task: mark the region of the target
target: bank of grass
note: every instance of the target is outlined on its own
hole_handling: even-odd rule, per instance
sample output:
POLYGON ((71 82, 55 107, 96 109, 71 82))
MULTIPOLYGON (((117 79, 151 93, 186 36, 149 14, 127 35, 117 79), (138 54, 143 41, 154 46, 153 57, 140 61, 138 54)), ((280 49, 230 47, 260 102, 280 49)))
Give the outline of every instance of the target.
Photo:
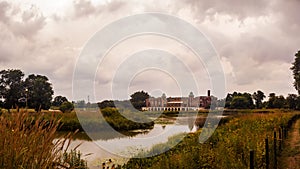
MULTIPOLYGON (((68 113, 56 112, 55 113, 46 111, 42 112, 43 118, 44 120, 48 120, 52 118, 61 119, 60 121, 61 127, 57 130, 62 131, 73 131, 77 130, 82 131, 86 130, 91 131, 104 131, 107 127, 105 124, 107 123, 116 130, 121 131, 126 131, 138 129, 150 129, 154 127, 154 123, 148 119, 143 120, 142 118, 148 118, 140 114, 128 111, 123 111, 121 115, 117 109, 113 108, 106 108, 99 111, 81 111, 79 110, 68 113), (139 122, 144 120, 144 123, 139 122)), ((32 116, 37 116, 41 113, 31 113, 32 116)))
POLYGON ((32 117, 28 112, 20 111, 22 112, 10 113, 3 113, 0 117, 0 168, 5 168, 40 169, 63 168, 74 168, 79 167, 83 169, 86 168, 86 162, 78 156, 79 152, 72 150, 72 154, 68 152, 68 147, 70 143, 72 134, 69 134, 60 139, 56 139, 56 132, 59 127, 59 121, 55 119, 47 120, 43 120, 43 116, 32 117), (75 163, 64 157, 67 156, 81 163, 75 163))
MULTIPOLYGON (((173 168, 227 168, 249 168, 249 152, 251 149, 255 151, 255 168, 265 168, 265 147, 264 142, 266 137, 272 139, 274 129, 276 130, 279 126, 287 127, 288 121, 299 112, 289 113, 285 111, 276 110, 276 112, 252 113, 248 113, 244 115, 238 116, 232 119, 224 125, 219 126, 212 136, 203 144, 199 144, 199 135, 201 134, 201 130, 195 133, 190 134, 186 137, 179 144, 175 146, 169 151, 157 156, 142 159, 134 158, 130 159, 128 163, 121 167, 124 168, 166 168, 164 169, 173 168)), ((165 147, 172 145, 172 139, 164 145, 161 144, 152 148, 148 153, 158 152, 165 147)), ((273 167, 274 163, 271 150, 270 154, 271 156, 270 167, 273 167)), ((269 147, 273 147, 273 143, 270 141, 269 147)))

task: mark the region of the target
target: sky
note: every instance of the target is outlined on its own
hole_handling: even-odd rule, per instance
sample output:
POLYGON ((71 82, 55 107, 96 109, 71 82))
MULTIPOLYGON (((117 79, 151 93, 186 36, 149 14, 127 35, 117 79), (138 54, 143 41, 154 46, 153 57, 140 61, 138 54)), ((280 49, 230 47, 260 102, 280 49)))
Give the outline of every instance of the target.
MULTIPOLYGON (((108 25, 125 17, 139 14, 152 12, 165 14, 177 17, 192 25, 205 35, 216 52, 224 74, 226 84, 225 93, 235 91, 252 93, 260 89, 267 95, 272 92, 285 96, 290 93, 296 93, 293 84, 293 78, 290 69, 295 54, 300 48, 300 39, 298 35, 300 28, 300 19, 299 14, 300 0, 255 0, 251 1, 231 0, 212 0, 208 1, 196 0, 167 0, 163 1, 153 0, 146 1, 130 0, 63 0, 59 1, 45 0, 14 0, 6 1, 0 0, 0 69, 21 69, 27 75, 34 73, 47 76, 53 85, 55 96, 60 95, 66 96, 70 100, 85 100, 89 97, 93 101, 99 101, 107 99, 128 99, 133 92, 140 90, 145 90, 155 97, 165 93, 169 96, 188 95, 191 90, 196 95, 205 95, 207 90, 212 88, 211 76, 204 62, 195 62, 195 54, 192 50, 175 39, 161 35, 145 34, 125 39, 111 49, 102 60, 88 60, 80 75, 75 74, 86 45, 100 31, 108 25), (74 87, 74 76, 84 83, 92 83, 93 90, 90 90, 90 85, 74 87), (94 81, 88 81, 89 72, 91 62, 97 66, 93 73, 94 81), (152 65, 156 65, 165 67, 156 68, 152 65), (195 85, 190 81, 196 80, 195 85), (153 66, 148 69, 144 66, 153 66)), ((212 90, 212 95, 216 91, 212 90)))

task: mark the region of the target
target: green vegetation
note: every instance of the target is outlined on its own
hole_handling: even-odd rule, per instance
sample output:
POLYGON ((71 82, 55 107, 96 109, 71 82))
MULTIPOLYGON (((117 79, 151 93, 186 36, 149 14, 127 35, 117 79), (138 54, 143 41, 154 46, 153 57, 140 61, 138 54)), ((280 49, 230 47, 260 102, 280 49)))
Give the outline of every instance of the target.
POLYGON ((137 91, 139 92, 136 92, 129 97, 131 97, 130 101, 134 108, 138 110, 141 110, 143 106, 144 108, 146 105, 146 99, 150 98, 149 97, 149 94, 147 92, 141 91, 137 91))
MULTIPOLYGON (((67 134, 64 138, 58 139, 56 137, 56 132, 59 125, 58 121, 53 119, 48 121, 42 120, 42 116, 38 116, 36 120, 30 115, 26 112, 20 112, 11 114, 3 113, 0 117, 0 168, 13 168, 36 169, 66 168, 72 166, 72 164, 68 159, 73 158, 75 158, 84 163, 84 162, 78 154, 74 154, 74 149, 69 154, 68 149, 72 134, 67 134), (67 156, 70 158, 67 159, 63 156, 67 156)), ((86 166, 81 168, 87 168, 86 166)))
POLYGON ((61 163, 66 164, 68 168, 81 169, 86 169, 87 167, 87 162, 85 160, 81 159, 82 155, 80 152, 81 151, 72 150, 69 152, 65 152, 64 151, 63 156, 61 160, 61 163))
POLYGON ((25 80, 23 80, 24 74, 21 70, 16 70, 10 69, 8 70, 4 70, 0 71, 0 96, 2 96, 4 100, 1 101, 1 107, 8 109, 13 108, 26 107, 33 108, 37 111, 40 111, 42 109, 49 109, 51 105, 52 96, 54 92, 53 93, 52 85, 49 80, 46 76, 30 74, 25 80))
POLYGON ((298 51, 295 55, 295 59, 292 65, 291 69, 293 73, 294 79, 294 85, 295 89, 299 92, 297 93, 300 94, 300 51, 298 51))
MULTIPOLYGON (((140 114, 136 114, 129 111, 125 111, 121 114, 120 114, 118 110, 114 108, 106 108, 101 110, 101 114, 99 111, 94 112, 90 112, 77 110, 76 114, 74 111, 67 113, 56 112, 54 113, 46 111, 43 111, 43 119, 48 121, 53 118, 60 119, 60 127, 57 129, 60 131, 77 131, 75 130, 83 131, 82 125, 83 127, 84 125, 86 130, 93 131, 101 131, 106 129, 104 123, 103 118, 99 117, 102 114, 104 118, 106 122, 116 130, 121 131, 125 131, 139 129, 150 129, 154 127, 154 122, 140 123, 133 121, 140 121, 146 117, 140 114), (122 115, 125 114, 128 119, 127 119, 122 115), (80 122, 77 117, 78 116, 80 117, 80 122)), ((32 116, 36 118, 39 117, 39 113, 31 113, 31 117, 32 116)))
POLYGON ((69 113, 74 109, 74 105, 70 102, 66 101, 64 102, 60 105, 59 110, 63 112, 64 113, 69 113))
MULTIPOLYGON (((245 114, 232 119, 224 125, 219 126, 212 136, 208 141, 203 144, 198 143, 199 134, 202 132, 193 133, 184 138, 182 142, 177 145, 170 150, 160 155, 152 157, 140 159, 134 158, 130 159, 128 163, 121 168, 249 168, 249 152, 252 148, 255 152, 255 168, 265 168, 265 155, 264 142, 266 137, 272 139, 274 127, 276 131, 280 127, 287 127, 289 120, 296 116, 295 113, 285 113, 276 111, 276 113, 245 114)), ((165 145, 158 145, 153 147, 148 153, 159 152, 164 148, 169 147, 173 142, 171 138, 165 145)), ((273 159, 271 156, 270 166, 274 165, 273 159)), ((274 143, 270 142, 269 146, 272 147, 274 143)), ((272 157, 272 152, 270 152, 270 153, 272 157)))
POLYGON ((147 120, 147 116, 144 116, 142 113, 138 112, 135 113, 130 111, 126 111, 126 110, 122 112, 127 118, 126 118, 120 114, 116 108, 104 108, 106 109, 102 109, 101 112, 107 122, 115 129, 120 131, 124 130, 129 131, 127 130, 142 129, 146 129, 153 128, 154 124, 154 122, 153 122, 148 119, 147 120), (144 122, 145 123, 140 123, 140 122, 144 122), (131 120, 128 119, 133 119, 131 120), (145 121, 150 121, 148 122, 145 121))

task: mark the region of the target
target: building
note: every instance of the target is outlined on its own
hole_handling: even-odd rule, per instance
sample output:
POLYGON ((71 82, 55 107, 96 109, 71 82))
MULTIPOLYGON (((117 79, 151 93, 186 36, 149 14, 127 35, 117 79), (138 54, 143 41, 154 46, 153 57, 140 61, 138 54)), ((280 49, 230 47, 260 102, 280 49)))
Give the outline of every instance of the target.
POLYGON ((188 97, 169 97, 167 98, 165 94, 158 98, 150 97, 146 100, 146 107, 141 108, 145 111, 192 111, 190 110, 196 111, 202 109, 208 108, 210 106, 211 102, 210 90, 208 90, 207 95, 208 96, 200 96, 194 97, 194 95, 191 91, 188 97))

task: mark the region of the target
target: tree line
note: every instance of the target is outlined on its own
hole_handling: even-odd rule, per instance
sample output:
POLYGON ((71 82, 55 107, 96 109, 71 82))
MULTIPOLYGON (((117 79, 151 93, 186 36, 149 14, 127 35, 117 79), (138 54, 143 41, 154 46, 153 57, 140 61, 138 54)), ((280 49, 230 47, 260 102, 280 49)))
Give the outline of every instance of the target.
POLYGON ((70 110, 74 108, 72 103, 69 102, 66 97, 60 96, 55 97, 54 101, 52 102, 54 92, 51 84, 47 76, 36 74, 31 74, 24 78, 25 74, 21 70, 15 69, 10 69, 6 70, 1 70, 0 73, 0 107, 7 109, 29 108, 36 109, 34 110, 39 111, 42 109, 48 109, 52 106, 55 106, 64 111, 70 110))
POLYGON ((300 96, 299 96, 295 94, 288 94, 287 98, 282 95, 279 95, 279 96, 274 93, 270 93, 267 98, 265 95, 262 91, 258 90, 258 91, 251 94, 246 92, 242 93, 235 92, 227 94, 226 100, 218 100, 218 102, 223 102, 225 101, 225 108, 232 109, 252 109, 257 108, 255 109, 268 108, 280 108, 289 109, 300 110, 300 96), (266 98, 268 99, 264 101, 265 97, 266 98))

